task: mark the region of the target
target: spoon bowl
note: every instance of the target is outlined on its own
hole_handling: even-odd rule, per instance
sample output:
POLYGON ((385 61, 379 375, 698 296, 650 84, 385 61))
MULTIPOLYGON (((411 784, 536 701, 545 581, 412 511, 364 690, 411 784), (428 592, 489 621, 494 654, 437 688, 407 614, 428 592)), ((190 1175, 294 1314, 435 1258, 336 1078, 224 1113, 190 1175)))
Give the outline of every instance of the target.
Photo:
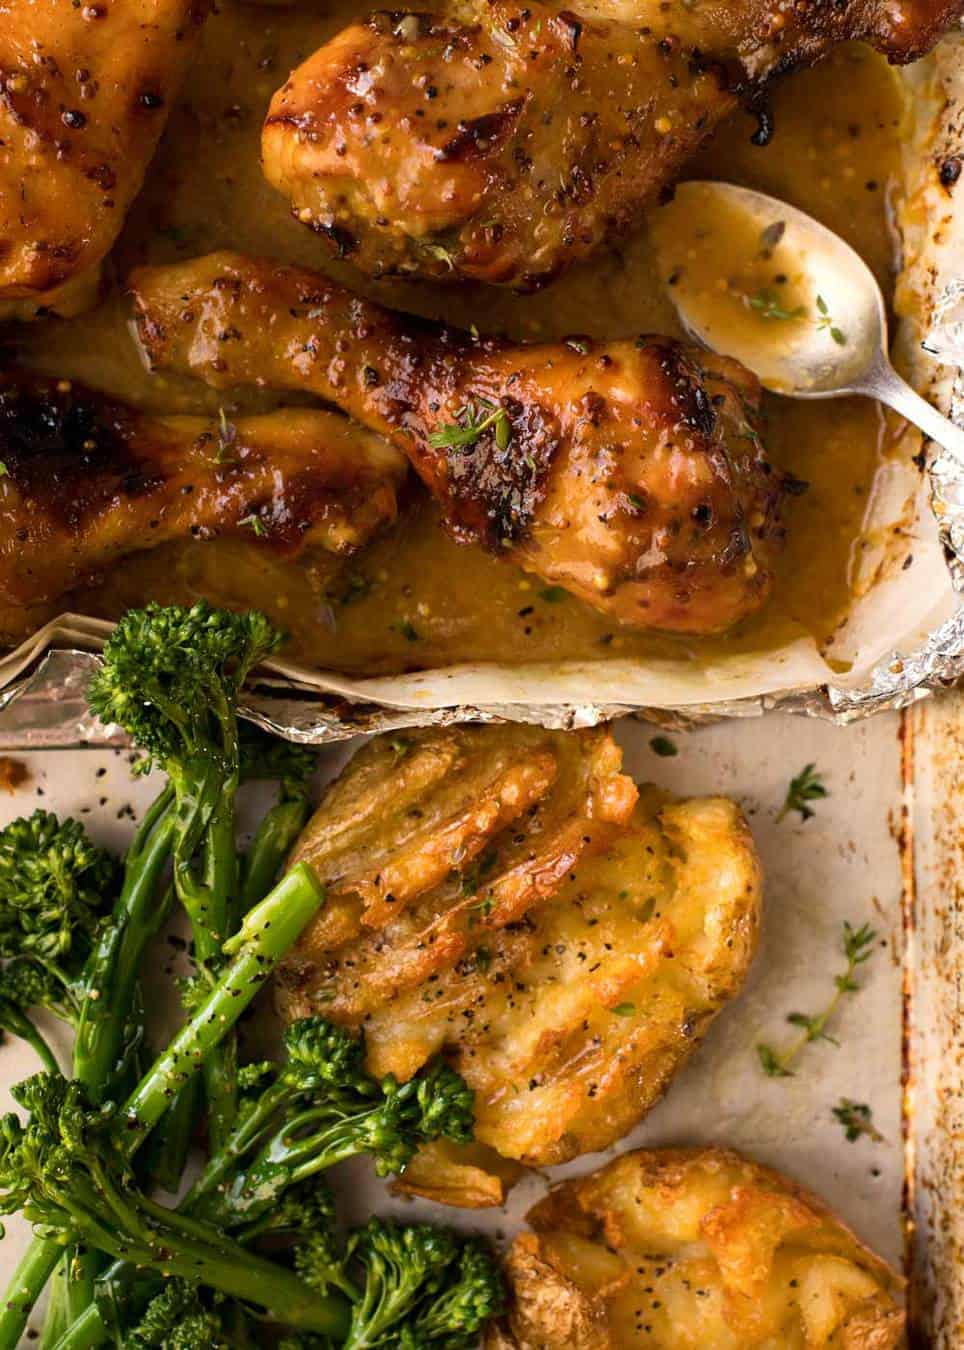
POLYGON ((886 310, 880 288, 870 268, 843 239, 803 212, 770 196, 728 183, 691 180, 678 186, 673 200, 652 216, 651 233, 661 271, 684 328, 706 347, 737 359, 757 376, 766 389, 792 398, 821 399, 860 394, 875 398, 891 406, 964 463, 964 433, 917 394, 895 372, 889 361, 886 310))

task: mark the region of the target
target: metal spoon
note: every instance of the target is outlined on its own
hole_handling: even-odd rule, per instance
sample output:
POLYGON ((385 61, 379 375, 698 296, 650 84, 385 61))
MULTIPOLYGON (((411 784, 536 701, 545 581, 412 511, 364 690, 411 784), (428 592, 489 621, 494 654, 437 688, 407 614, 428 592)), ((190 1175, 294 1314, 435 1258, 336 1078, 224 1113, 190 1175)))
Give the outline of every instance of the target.
POLYGON ((679 185, 672 202, 655 215, 652 232, 659 260, 684 327, 706 346, 737 359, 756 374, 766 388, 795 398, 824 399, 860 393, 888 405, 964 463, 964 432, 924 400, 896 373, 888 357, 887 321, 883 298, 875 277, 857 253, 837 235, 801 211, 766 195, 727 183, 696 181, 679 185), (775 277, 773 286, 742 294, 727 278, 742 271, 744 278, 775 277))

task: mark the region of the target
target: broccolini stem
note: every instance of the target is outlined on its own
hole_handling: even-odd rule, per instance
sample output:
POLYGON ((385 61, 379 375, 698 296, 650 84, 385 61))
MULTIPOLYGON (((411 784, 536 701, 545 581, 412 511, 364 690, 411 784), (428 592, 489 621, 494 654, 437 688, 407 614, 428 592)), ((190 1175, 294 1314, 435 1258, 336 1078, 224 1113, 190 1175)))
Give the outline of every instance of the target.
POLYGON ((218 1189, 227 1176, 231 1174, 240 1158, 246 1153, 261 1131, 288 1095, 289 1090, 285 1085, 277 1083, 266 1090, 219 1151, 210 1156, 206 1165, 184 1198, 181 1206, 187 1213, 197 1206, 205 1197, 218 1189))
POLYGON ((246 916, 239 931, 224 944, 224 953, 230 959, 203 1005, 180 1030, 125 1102, 117 1143, 128 1157, 133 1155, 167 1109, 174 1095, 200 1068, 206 1056, 221 1042, 324 901, 324 890, 307 865, 300 864, 282 878, 269 895, 246 916))
MULTIPOLYGON (((83 1080, 95 1096, 104 1090, 120 1059, 125 1031, 145 946, 165 917, 155 898, 157 882, 171 851, 174 791, 168 784, 145 814, 127 854, 124 882, 111 919, 88 958, 81 983, 83 998, 74 1051, 74 1076, 83 1080)), ((0 1308, 0 1350, 15 1350, 31 1310, 63 1252, 62 1245, 35 1236, 16 1272, 0 1308)))
POLYGON ((71 1324, 51 1350, 93 1350, 105 1343, 108 1338, 108 1331, 96 1306, 91 1304, 83 1315, 71 1324))
POLYGON ((67 1293, 67 1274, 66 1257, 59 1261, 51 1281, 47 1309, 39 1343, 39 1350, 52 1350, 70 1324, 69 1307, 67 1293))
MULTIPOLYGON (((211 926, 220 937, 215 944, 215 950, 202 953, 204 942, 198 947, 199 933, 195 933, 195 951, 209 972, 214 971, 220 959, 221 942, 234 930, 230 919, 231 901, 240 889, 234 810, 236 781, 225 782, 205 837, 203 855, 203 881, 209 897, 211 926)), ((231 1034, 205 1060, 202 1071, 208 1108, 208 1133, 212 1148, 217 1148, 229 1135, 237 1111, 237 1053, 235 1039, 231 1034)))
POLYGON ((195 1129, 202 1106, 199 1079, 190 1080, 177 1094, 172 1105, 165 1114, 151 1142, 153 1146, 147 1174, 151 1187, 156 1187, 173 1194, 179 1189, 195 1129))
POLYGON ((163 923, 170 903, 157 895, 157 882, 170 855, 175 821, 172 806, 173 794, 165 790, 148 813, 153 825, 128 856, 123 885, 109 924, 105 927, 87 961, 82 979, 83 997, 74 1053, 74 1077, 82 1081, 96 1099, 107 1090, 118 1062, 145 948, 163 923))
POLYGON ((8 1031, 31 1046, 49 1072, 57 1073, 61 1071, 55 1056, 47 1042, 31 1018, 12 1002, 5 999, 0 999, 0 1030, 8 1031))
POLYGON ((30 1314, 63 1254, 64 1249, 61 1243, 34 1238, 14 1272, 0 1304, 0 1350, 16 1350, 30 1314))
POLYGON ((266 894, 274 884, 284 862, 306 822, 309 812, 309 803, 306 797, 281 800, 265 814, 253 838, 245 861, 242 891, 242 906, 245 913, 266 894))
MULTIPOLYGON (((145 950, 170 912, 173 897, 169 890, 158 896, 159 878, 170 856, 175 822, 173 790, 167 785, 148 810, 126 859, 122 888, 109 922, 87 960, 82 979, 82 1002, 73 1059, 73 1076, 85 1084, 93 1100, 103 1100, 106 1094, 118 1088, 117 1077, 126 1027, 138 993, 138 981, 145 950)), ((71 1320, 79 1316, 94 1299, 94 1282, 103 1262, 97 1252, 70 1253, 71 1277, 67 1288, 71 1320)))
MULTIPOLYGON (((249 1252, 215 1228, 197 1222, 169 1210, 142 1196, 132 1196, 121 1189, 103 1167, 94 1162, 91 1166, 97 1182, 87 1190, 64 1191, 57 1200, 70 1216, 78 1234, 116 1259, 128 1258, 137 1265, 148 1266, 162 1275, 184 1278, 262 1307, 276 1320, 297 1328, 343 1338, 348 1331, 349 1304, 341 1294, 319 1294, 288 1269, 249 1252)), ((73 1328, 60 1341, 61 1348, 74 1350, 73 1328)))

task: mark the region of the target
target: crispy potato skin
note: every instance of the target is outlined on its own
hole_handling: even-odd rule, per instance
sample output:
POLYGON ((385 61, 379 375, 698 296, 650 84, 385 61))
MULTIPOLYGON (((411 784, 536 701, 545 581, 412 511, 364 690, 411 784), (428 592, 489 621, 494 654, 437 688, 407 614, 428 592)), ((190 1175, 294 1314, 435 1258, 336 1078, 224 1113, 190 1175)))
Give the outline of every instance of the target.
MULTIPOLYGON (((67 0, 0 0, 0 318, 30 315, 21 303, 56 305, 61 312, 77 312, 78 293, 66 288, 98 266, 117 236, 130 203, 140 187, 192 51, 194 37, 206 15, 210 0, 130 0, 84 5, 67 0)), ((92 302, 96 290, 86 287, 84 303, 92 302)))
POLYGON ((902 1281, 816 1198, 781 1175, 722 1148, 639 1151, 622 1156, 600 1171, 556 1187, 527 1216, 533 1231, 518 1236, 505 1263, 513 1297, 504 1324, 490 1329, 485 1350, 627 1350, 634 1345, 652 1350, 830 1350, 892 1350, 903 1342, 905 1316, 898 1302, 902 1281))
POLYGON ((408 1079, 431 1056, 443 1052, 476 1092, 476 1138, 505 1157, 536 1165, 554 1164, 613 1143, 652 1106, 746 974, 756 943, 761 877, 749 833, 735 805, 722 799, 675 802, 651 787, 640 792, 620 773, 621 753, 607 731, 559 733, 521 726, 435 730, 375 740, 360 753, 330 791, 294 854, 311 862, 327 885, 329 901, 280 974, 280 1002, 289 1018, 317 1011, 347 1026, 364 1028, 371 1069, 408 1079))

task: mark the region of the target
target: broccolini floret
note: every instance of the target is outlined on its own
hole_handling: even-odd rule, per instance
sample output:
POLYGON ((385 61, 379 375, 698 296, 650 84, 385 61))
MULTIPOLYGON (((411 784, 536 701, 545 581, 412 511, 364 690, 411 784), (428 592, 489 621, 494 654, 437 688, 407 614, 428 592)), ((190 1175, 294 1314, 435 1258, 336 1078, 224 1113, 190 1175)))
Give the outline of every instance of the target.
POLYGON ((59 820, 54 814, 39 809, 30 816, 13 821, 0 832, 0 956, 8 958, 25 956, 76 972, 87 955, 100 918, 111 906, 118 864, 107 851, 94 845, 76 819, 59 820))
POLYGON ((363 1152, 370 1155, 380 1176, 402 1171, 422 1142, 442 1136, 463 1142, 473 1138, 473 1094, 459 1075, 439 1061, 402 1085, 391 1075, 379 1081, 365 1070, 363 1041, 319 1016, 291 1023, 284 1035, 285 1060, 278 1069, 263 1065, 246 1073, 250 1088, 241 1106, 235 1128, 222 1149, 214 1152, 189 1198, 191 1210, 229 1229, 253 1221, 276 1205, 289 1186, 302 1184, 340 1161, 363 1152))
POLYGON ((82 1001, 80 978, 105 911, 111 907, 118 867, 111 854, 93 844, 80 824, 72 819, 62 820, 40 809, 28 817, 15 820, 0 832, 0 957, 9 958, 0 969, 0 1028, 29 1042, 49 1069, 56 1069, 56 1059, 28 1012, 32 1008, 45 1008, 63 1020, 76 1026, 82 1001))
POLYGON ((161 1291, 151 1300, 139 1322, 122 1336, 120 1342, 121 1350, 203 1350, 232 1350, 231 1341, 227 1339, 221 1319, 216 1310, 203 1304, 196 1286, 184 1280, 175 1279, 167 1282, 161 1291))
MULTIPOLYGON (((343 1350, 365 1350, 377 1346, 392 1346, 404 1350, 471 1350, 484 1323, 501 1312, 504 1300, 502 1281, 492 1254, 477 1238, 461 1238, 447 1230, 423 1224, 406 1226, 375 1218, 349 1238, 346 1264, 350 1274, 356 1266, 363 1270, 343 1350)), ((303 1278, 310 1279, 310 1273, 300 1266, 303 1278)))
MULTIPOLYGON (((278 647, 282 635, 257 611, 235 614, 200 602, 191 607, 151 605, 124 615, 105 646, 102 666, 91 682, 88 695, 91 707, 103 721, 120 725, 140 748, 167 773, 175 793, 174 885, 192 925, 195 959, 204 978, 213 983, 223 944, 241 917, 236 904, 240 887, 235 824, 235 797, 241 774, 237 702, 249 670, 278 647)), ((204 1075, 211 1135, 217 1144, 226 1136, 233 1118, 236 1099, 233 1044, 230 1038, 205 1060, 204 1075)))
POLYGON ((79 1243, 157 1274, 199 1284, 261 1308, 276 1321, 313 1332, 342 1333, 348 1321, 343 1297, 315 1292, 292 1271, 251 1252, 214 1227, 165 1209, 140 1191, 136 1177, 112 1138, 116 1113, 113 1107, 92 1105, 81 1084, 50 1074, 38 1074, 15 1087, 13 1097, 29 1114, 26 1124, 11 1112, 0 1121, 0 1213, 22 1212, 26 1218, 62 1244, 79 1243))

